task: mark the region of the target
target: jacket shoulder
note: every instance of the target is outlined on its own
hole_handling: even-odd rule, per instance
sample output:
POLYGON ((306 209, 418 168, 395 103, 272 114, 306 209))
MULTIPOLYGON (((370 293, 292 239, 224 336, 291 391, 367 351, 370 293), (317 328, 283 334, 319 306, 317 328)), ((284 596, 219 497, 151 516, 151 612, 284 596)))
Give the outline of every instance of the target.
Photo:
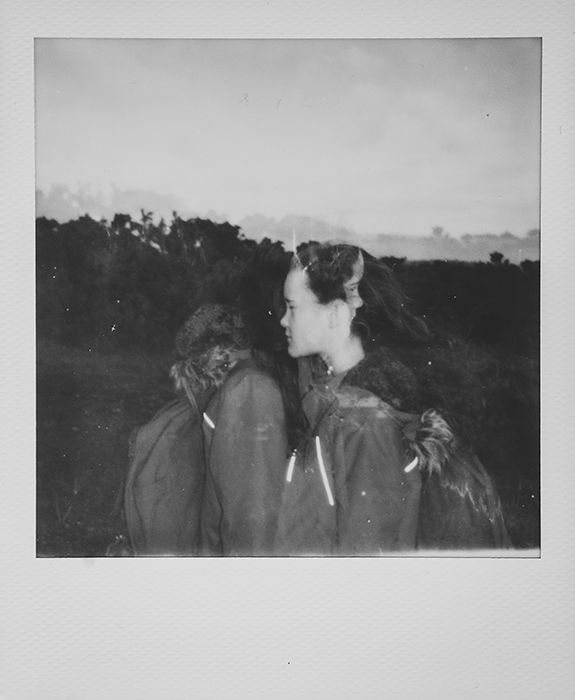
POLYGON ((207 413, 212 417, 226 408, 235 407, 234 411, 242 408, 247 411, 256 411, 275 410, 282 402, 280 388, 276 381, 264 370, 260 369, 251 361, 241 361, 230 373, 212 398, 207 407, 207 413))
POLYGON ((336 392, 336 400, 333 411, 336 415, 349 425, 350 429, 366 428, 371 425, 381 425, 382 421, 399 425, 398 414, 394 407, 369 390, 349 385, 339 386, 336 392))
POLYGON ((230 373, 222 386, 222 391, 233 391, 241 387, 249 387, 247 386, 266 388, 278 388, 277 382, 264 370, 260 368, 251 360, 246 360, 240 362, 230 373))

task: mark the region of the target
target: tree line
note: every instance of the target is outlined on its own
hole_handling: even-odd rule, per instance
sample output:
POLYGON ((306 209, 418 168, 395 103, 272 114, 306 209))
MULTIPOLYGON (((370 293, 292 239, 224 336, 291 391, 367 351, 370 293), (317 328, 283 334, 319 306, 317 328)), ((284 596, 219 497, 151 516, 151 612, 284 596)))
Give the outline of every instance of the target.
MULTIPOLYGON (((195 308, 205 301, 232 302, 237 299, 238 284, 242 271, 256 248, 284 244, 266 239, 258 243, 245 237, 238 226, 197 218, 183 220, 175 212, 171 221, 154 223, 150 212, 143 211, 139 222, 124 214, 116 214, 111 222, 94 220, 87 215, 65 223, 41 217, 36 220, 37 331, 39 336, 70 345, 96 344, 103 350, 107 348, 147 346, 157 350, 168 347, 180 325, 195 308)), ((391 268, 411 299, 414 310, 440 332, 534 358, 539 350, 539 262, 527 260, 518 265, 509 263, 500 252, 493 251, 489 263, 436 260, 416 261, 392 257, 382 258, 391 268)))

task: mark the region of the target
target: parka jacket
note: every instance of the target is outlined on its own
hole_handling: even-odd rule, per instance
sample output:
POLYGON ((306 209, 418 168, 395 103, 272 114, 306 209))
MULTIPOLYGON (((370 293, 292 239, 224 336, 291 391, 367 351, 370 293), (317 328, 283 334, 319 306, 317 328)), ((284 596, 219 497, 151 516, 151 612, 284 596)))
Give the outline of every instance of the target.
POLYGON ((206 481, 201 513, 202 552, 207 555, 240 556, 259 556, 271 554, 279 507, 287 455, 287 442, 284 410, 281 392, 275 380, 249 360, 242 360, 228 376, 206 407, 203 418, 206 473, 206 481))
POLYGON ((286 471, 274 553, 283 555, 374 555, 415 549, 422 477, 415 464, 404 434, 405 425, 413 418, 400 412, 369 391, 343 383, 345 374, 333 376, 326 375, 312 384, 303 399, 304 410, 312 428, 312 436, 307 445, 292 457, 286 471))
POLYGON ((275 544, 277 554, 305 554, 366 555, 418 550, 457 550, 507 548, 511 543, 506 529, 500 500, 493 481, 473 450, 463 445, 443 417, 433 409, 415 413, 398 410, 405 397, 412 404, 416 395, 416 387, 408 369, 386 351, 368 356, 348 373, 332 377, 303 363, 300 368, 305 411, 312 428, 313 440, 292 459, 287 470, 275 544))
MULTIPOLYGON (((410 407, 410 413, 402 413, 405 419, 402 430, 411 454, 417 458, 417 466, 422 478, 421 500, 417 533, 417 546, 419 550, 467 550, 507 548, 512 546, 505 524, 502 507, 495 483, 479 458, 470 440, 469 426, 464 436, 451 422, 455 412, 451 407, 449 423, 436 408, 423 405, 419 394, 418 381, 412 371, 388 349, 380 348, 376 353, 371 353, 345 376, 344 382, 373 392, 396 407, 410 407)), ((477 417, 472 406, 468 412, 463 401, 462 415, 457 415, 459 427, 477 417)))

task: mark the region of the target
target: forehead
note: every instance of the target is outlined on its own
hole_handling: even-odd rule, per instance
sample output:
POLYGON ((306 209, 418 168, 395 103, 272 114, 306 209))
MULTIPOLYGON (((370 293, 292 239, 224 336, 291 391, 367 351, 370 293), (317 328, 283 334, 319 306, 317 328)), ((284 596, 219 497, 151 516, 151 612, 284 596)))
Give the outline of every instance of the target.
POLYGON ((284 286, 284 295, 286 299, 293 301, 304 301, 308 299, 312 301, 316 300, 315 294, 310 290, 307 281, 307 274, 302 270, 296 269, 290 271, 286 278, 284 286))

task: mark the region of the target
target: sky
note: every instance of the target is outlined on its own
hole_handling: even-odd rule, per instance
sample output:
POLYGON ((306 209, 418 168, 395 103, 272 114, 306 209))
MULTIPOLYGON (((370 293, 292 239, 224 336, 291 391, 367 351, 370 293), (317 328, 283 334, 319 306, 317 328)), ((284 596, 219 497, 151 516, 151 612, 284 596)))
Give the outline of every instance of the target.
POLYGON ((104 203, 113 200, 115 208, 192 211, 200 216, 209 212, 235 224, 254 213, 278 219, 290 215, 314 217, 361 234, 429 235, 435 225, 452 235, 511 232, 518 237, 539 226, 541 45, 539 39, 333 40, 152 40, 36 39, 35 48, 36 187, 46 194, 55 186, 93 193, 95 218, 106 213, 104 203))

